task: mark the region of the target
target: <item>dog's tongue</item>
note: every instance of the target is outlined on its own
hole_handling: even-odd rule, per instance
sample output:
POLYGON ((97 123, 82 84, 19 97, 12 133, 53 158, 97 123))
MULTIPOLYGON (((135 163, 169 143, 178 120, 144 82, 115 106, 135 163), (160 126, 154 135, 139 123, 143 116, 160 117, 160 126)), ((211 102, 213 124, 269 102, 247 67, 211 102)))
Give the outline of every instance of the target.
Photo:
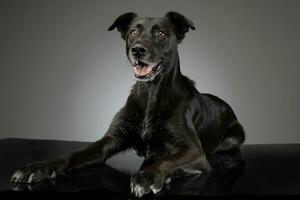
POLYGON ((148 74, 152 71, 152 67, 153 69, 154 65, 147 65, 143 66, 139 65, 135 65, 137 66, 134 66, 134 71, 137 76, 144 76, 148 74))

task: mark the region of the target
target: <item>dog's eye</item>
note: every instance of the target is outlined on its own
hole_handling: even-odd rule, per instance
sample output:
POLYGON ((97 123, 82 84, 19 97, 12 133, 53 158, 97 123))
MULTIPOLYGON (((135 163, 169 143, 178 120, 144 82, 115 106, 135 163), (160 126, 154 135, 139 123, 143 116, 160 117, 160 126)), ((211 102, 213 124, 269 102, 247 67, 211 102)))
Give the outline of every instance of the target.
POLYGON ((159 30, 158 35, 161 39, 163 39, 167 36, 166 35, 164 32, 160 31, 159 30))
POLYGON ((131 33, 131 36, 136 36, 137 35, 137 31, 135 30, 134 29, 131 33))

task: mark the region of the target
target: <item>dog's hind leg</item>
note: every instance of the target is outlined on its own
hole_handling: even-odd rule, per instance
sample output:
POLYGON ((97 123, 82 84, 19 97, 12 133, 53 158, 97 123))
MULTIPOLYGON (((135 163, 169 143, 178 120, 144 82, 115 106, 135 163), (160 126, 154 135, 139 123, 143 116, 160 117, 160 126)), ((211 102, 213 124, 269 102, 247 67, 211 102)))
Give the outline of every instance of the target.
POLYGON ((239 122, 235 121, 235 122, 231 123, 220 143, 216 149, 209 157, 210 162, 214 168, 218 167, 217 168, 221 167, 223 170, 228 171, 233 171, 243 165, 243 161, 241 157, 241 153, 240 148, 241 144, 245 141, 245 134, 243 128, 239 122))
POLYGON ((244 130, 241 124, 237 121, 235 121, 229 125, 229 127, 225 133, 220 143, 216 149, 215 152, 222 151, 227 151, 231 149, 239 149, 241 144, 245 141, 245 135, 244 130))

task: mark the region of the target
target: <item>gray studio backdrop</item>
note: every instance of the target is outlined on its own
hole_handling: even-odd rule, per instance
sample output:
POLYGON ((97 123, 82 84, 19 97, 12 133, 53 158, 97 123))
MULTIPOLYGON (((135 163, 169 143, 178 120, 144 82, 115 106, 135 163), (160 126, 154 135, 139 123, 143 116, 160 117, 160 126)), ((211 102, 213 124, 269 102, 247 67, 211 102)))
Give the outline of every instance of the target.
POLYGON ((300 143, 299 123, 300 82, 299 78, 300 48, 300 1, 236 0, 216 0, 165 0, 137 1, 111 0, 107 1, 75 0, 28 0, 24 1, 8 0, 0 0, 0 138, 15 137, 27 138, 95 141, 105 133, 113 116, 123 105, 134 81, 132 68, 127 61, 125 54, 125 44, 121 39, 118 32, 108 32, 107 29, 116 17, 125 12, 133 11, 142 16, 163 16, 169 9, 181 12, 193 21, 197 29, 189 32, 179 48, 182 71, 196 82, 197 88, 202 92, 212 93, 224 99, 232 106, 245 129, 247 134, 247 143, 300 143))

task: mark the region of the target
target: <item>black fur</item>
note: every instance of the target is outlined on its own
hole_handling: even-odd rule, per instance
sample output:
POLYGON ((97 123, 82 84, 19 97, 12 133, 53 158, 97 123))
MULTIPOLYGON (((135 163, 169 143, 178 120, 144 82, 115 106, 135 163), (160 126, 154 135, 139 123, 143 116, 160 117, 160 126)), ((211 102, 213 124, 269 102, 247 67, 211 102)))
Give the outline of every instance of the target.
POLYGON ((245 138, 243 129, 230 106, 218 97, 208 94, 202 94, 197 91, 193 82, 181 73, 177 46, 182 40, 189 29, 195 29, 193 23, 181 14, 174 12, 170 12, 161 18, 140 18, 134 13, 126 13, 117 18, 109 30, 117 28, 126 43, 126 52, 131 65, 145 69, 151 65, 156 66, 151 68, 151 72, 146 74, 136 73, 137 82, 133 87, 125 105, 115 116, 104 137, 100 140, 68 156, 56 160, 34 163, 20 169, 12 177, 11 182, 34 182, 49 178, 54 172, 58 175, 65 174, 70 170, 84 165, 97 159, 104 162, 113 155, 121 151, 134 148, 139 155, 146 157, 138 173, 131 177, 131 191, 137 196, 141 196, 150 192, 159 192, 170 175, 180 169, 197 172, 209 172, 212 168, 208 160, 215 153, 239 148, 245 138))

